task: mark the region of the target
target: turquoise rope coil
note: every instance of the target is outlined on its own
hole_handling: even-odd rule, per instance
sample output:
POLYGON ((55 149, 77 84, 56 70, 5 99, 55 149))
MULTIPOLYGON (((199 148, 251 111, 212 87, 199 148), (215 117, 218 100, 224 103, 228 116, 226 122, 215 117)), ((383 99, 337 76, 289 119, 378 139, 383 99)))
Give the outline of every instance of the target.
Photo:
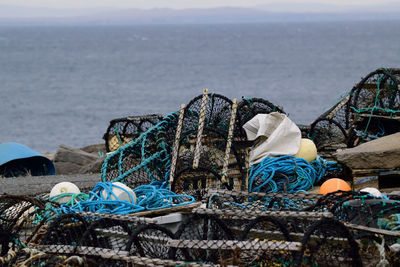
POLYGON ((249 192, 259 192, 272 193, 285 192, 290 193, 303 192, 312 189, 314 184, 320 181, 322 177, 324 177, 327 171, 332 171, 338 168, 337 162, 328 162, 319 157, 314 161, 310 163, 301 158, 286 155, 284 156, 272 158, 268 157, 258 164, 252 166, 249 175, 249 192))
POLYGON ((59 213, 66 213, 80 211, 94 212, 116 214, 124 215, 147 210, 153 210, 180 206, 190 204, 195 201, 192 196, 184 195, 178 195, 163 187, 167 184, 154 183, 137 187, 133 190, 136 196, 136 204, 123 200, 119 200, 117 196, 112 191, 113 186, 125 191, 133 201, 133 198, 128 191, 123 188, 108 182, 99 182, 89 194, 89 199, 86 201, 81 201, 72 206, 64 205, 56 212, 59 213))
POLYGON ((48 198, 49 201, 56 201, 59 199, 66 197, 70 197, 70 200, 67 202, 62 204, 69 206, 73 206, 79 202, 88 200, 89 196, 88 194, 84 193, 62 193, 48 198))
POLYGON ((379 228, 382 229, 392 231, 400 231, 400 213, 396 213, 398 214, 393 214, 391 215, 387 218, 378 218, 378 219, 377 223, 379 228))
POLYGON ((151 185, 143 185, 138 187, 134 189, 138 201, 138 205, 143 207, 147 210, 152 210, 180 206, 190 204, 194 202, 194 197, 187 195, 178 195, 171 191, 167 189, 163 188, 167 183, 163 183, 161 186, 153 184, 158 184, 153 182, 151 185))
POLYGON ((144 208, 140 206, 133 203, 133 197, 128 191, 121 187, 112 184, 108 182, 98 182, 95 186, 89 193, 89 197, 87 201, 81 201, 74 205, 73 206, 61 205, 61 209, 58 213, 67 213, 77 211, 97 212, 101 213, 120 214, 128 214, 144 210, 144 208), (130 196, 131 202, 124 200, 120 200, 112 191, 114 186, 115 187, 124 191, 130 196))

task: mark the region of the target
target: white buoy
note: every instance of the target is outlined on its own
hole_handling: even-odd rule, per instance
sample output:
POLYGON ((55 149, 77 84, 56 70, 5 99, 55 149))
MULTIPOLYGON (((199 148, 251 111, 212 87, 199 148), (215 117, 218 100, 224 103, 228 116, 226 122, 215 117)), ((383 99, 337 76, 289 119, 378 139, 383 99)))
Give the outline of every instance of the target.
POLYGON ((362 192, 366 192, 377 198, 381 198, 382 196, 382 194, 378 189, 370 187, 366 187, 368 188, 364 188, 359 191, 362 192))
MULTIPOLYGON (((116 197, 113 196, 114 195, 109 196, 109 199, 112 200, 116 200, 116 198, 117 196, 118 200, 122 200, 127 201, 131 203, 136 204, 136 196, 133 190, 124 184, 120 182, 116 182, 112 183, 112 192, 113 192, 116 197), (133 203, 132 201, 133 199, 133 203)), ((104 199, 108 199, 107 193, 104 189, 102 192, 102 196, 104 199)))
POLYGON ((317 150, 316 146, 312 140, 306 138, 302 138, 300 143, 300 147, 298 152, 293 157, 302 158, 310 162, 314 161, 317 157, 317 150))
MULTIPOLYGON (((61 182, 57 184, 51 189, 50 196, 50 198, 54 197, 61 194, 67 193, 76 194, 81 193, 80 189, 74 184, 70 182, 61 182)), ((56 199, 55 201, 59 203, 66 203, 71 200, 71 196, 67 196, 56 199)))

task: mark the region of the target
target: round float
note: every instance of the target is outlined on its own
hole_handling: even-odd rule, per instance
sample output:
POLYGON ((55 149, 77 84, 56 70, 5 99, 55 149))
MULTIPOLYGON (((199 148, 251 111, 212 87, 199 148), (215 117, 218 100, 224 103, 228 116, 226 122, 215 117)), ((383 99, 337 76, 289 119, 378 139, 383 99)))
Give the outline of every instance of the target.
POLYGON ((338 190, 345 191, 351 191, 351 188, 349 184, 345 181, 341 179, 337 178, 331 178, 323 183, 320 188, 319 193, 320 194, 327 194, 333 192, 340 191, 338 190))
POLYGON ((306 138, 302 138, 300 143, 300 147, 298 152, 293 157, 302 158, 310 162, 314 161, 317 157, 317 150, 316 146, 312 140, 306 138))
POLYGON ((382 194, 378 189, 370 187, 366 187, 368 188, 364 188, 359 191, 362 192, 366 192, 377 198, 381 198, 382 196, 382 194))
POLYGON ((103 190, 101 194, 104 199, 111 200, 118 200, 127 201, 134 204, 136 203, 136 196, 133 190, 124 184, 120 182, 115 182, 111 184, 112 186, 112 193, 114 193, 108 196, 106 190, 103 190), (113 196, 115 195, 116 197, 113 196))
MULTIPOLYGON (((77 194, 81 193, 80 189, 74 184, 70 182, 61 182, 57 184, 51 189, 50 196, 50 198, 52 198, 61 194, 77 194)), ((67 195, 67 196, 56 198, 55 201, 59 203, 66 203, 70 201, 71 199, 71 195, 67 195)))

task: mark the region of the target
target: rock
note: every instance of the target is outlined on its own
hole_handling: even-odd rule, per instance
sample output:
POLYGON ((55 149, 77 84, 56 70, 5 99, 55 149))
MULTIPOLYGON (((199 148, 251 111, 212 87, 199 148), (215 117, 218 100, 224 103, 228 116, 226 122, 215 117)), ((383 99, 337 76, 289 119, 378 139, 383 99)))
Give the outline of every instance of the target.
POLYGON ((54 164, 56 171, 56 175, 65 175, 74 174, 78 174, 81 172, 79 172, 82 167, 82 165, 77 164, 69 162, 54 162, 54 164))
POLYGON ((395 134, 389 135, 360 145, 354 148, 342 150, 338 150, 335 156, 337 161, 353 169, 387 169, 400 168, 400 132, 395 134))
POLYGON ((100 173, 101 163, 96 163, 99 161, 101 162, 105 159, 100 159, 98 153, 89 153, 84 151, 80 149, 75 149, 64 145, 60 145, 54 157, 54 163, 56 170, 56 174, 70 174, 91 173, 100 173), (100 168, 97 166, 100 164, 100 168))
POLYGON ((79 169, 79 173, 82 174, 88 174, 101 173, 102 164, 103 164, 105 158, 100 158, 95 161, 84 166, 79 169))
POLYGON ((106 153, 106 149, 104 141, 103 143, 96 144, 90 145, 82 148, 80 149, 88 153, 94 153, 98 154, 99 152, 102 153, 106 153))
POLYGON ((81 166, 86 165, 92 162, 97 160, 99 157, 92 154, 79 149, 74 149, 64 145, 60 145, 56 153, 54 158, 54 162, 68 162, 76 164, 81 166))

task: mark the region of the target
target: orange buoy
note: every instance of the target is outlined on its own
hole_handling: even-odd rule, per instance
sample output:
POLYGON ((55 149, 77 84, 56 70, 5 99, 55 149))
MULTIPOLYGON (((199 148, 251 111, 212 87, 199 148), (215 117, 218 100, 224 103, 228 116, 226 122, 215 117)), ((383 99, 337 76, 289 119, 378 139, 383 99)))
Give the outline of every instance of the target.
POLYGON ((351 188, 349 184, 343 180, 338 178, 331 178, 323 183, 320 188, 319 190, 319 194, 326 194, 337 191, 341 190, 342 191, 351 191, 351 188))

